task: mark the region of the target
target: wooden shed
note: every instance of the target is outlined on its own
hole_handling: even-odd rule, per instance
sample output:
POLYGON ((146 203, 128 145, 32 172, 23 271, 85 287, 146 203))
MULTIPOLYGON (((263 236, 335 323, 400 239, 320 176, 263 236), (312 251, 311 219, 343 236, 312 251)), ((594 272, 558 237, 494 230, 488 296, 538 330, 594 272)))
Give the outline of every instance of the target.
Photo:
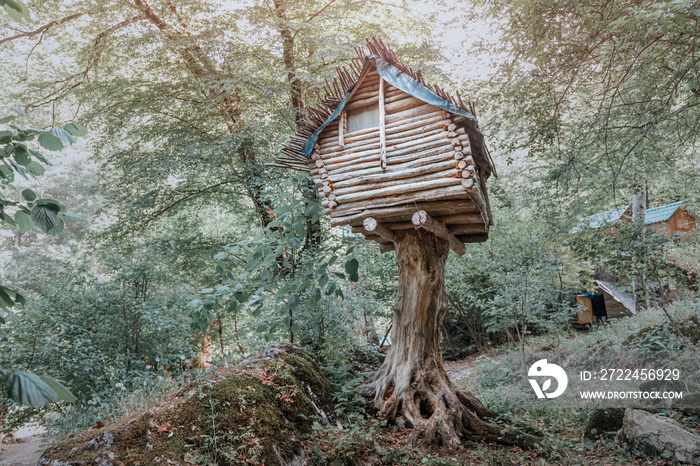
POLYGON ((655 230, 658 234, 673 235, 678 234, 693 237, 697 235, 696 226, 696 220, 686 209, 682 207, 682 201, 671 204, 657 207, 646 210, 645 221, 645 226, 655 230))
POLYGON ((308 109, 302 128, 292 139, 272 165, 311 172, 332 226, 351 225, 353 230, 380 244, 382 252, 394 250, 393 231, 421 227, 449 241, 450 248, 461 255, 465 250, 464 243, 486 241, 492 221, 485 182, 495 171, 472 108, 446 94, 443 90, 424 81, 421 74, 399 63, 395 54, 379 40, 368 41, 369 54, 360 49, 351 69, 339 69, 337 81, 326 85, 327 94, 321 105, 308 109))
MULTIPOLYGON (((660 234, 669 236, 677 234, 684 235, 685 239, 697 236, 697 222, 694 216, 689 213, 688 210, 681 206, 684 202, 680 201, 670 204, 647 209, 645 210, 645 228, 652 229, 660 234)), ((578 226, 573 229, 574 233, 582 227, 587 227, 598 228, 602 226, 616 223, 617 221, 632 222, 632 214, 630 205, 620 208, 592 215, 581 219, 578 226)))

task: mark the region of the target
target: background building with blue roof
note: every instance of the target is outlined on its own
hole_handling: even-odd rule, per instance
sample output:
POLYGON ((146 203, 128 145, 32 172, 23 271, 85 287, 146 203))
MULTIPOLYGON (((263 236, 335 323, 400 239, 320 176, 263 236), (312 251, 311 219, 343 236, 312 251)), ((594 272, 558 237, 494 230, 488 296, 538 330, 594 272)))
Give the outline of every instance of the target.
MULTIPOLYGON (((654 229, 658 234, 671 235, 677 234, 689 237, 694 237, 697 233, 696 222, 696 218, 692 215, 686 209, 682 207, 683 201, 679 201, 674 203, 647 209, 645 215, 645 225, 647 228, 654 229)), ((592 215, 581 219, 578 226, 573 230, 574 234, 582 228, 599 228, 603 226, 613 224, 621 220, 628 222, 632 220, 631 208, 629 205, 620 208, 607 211, 592 215)))

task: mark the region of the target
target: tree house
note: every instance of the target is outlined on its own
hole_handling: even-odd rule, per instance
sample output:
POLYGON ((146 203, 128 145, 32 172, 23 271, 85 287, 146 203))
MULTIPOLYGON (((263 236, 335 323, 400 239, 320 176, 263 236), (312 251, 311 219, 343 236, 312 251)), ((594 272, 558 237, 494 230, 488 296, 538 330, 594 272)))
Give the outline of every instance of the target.
POLYGON ((352 230, 380 244, 382 252, 394 250, 395 231, 422 228, 448 241, 450 249, 461 255, 465 252, 465 243, 486 241, 492 220, 485 182, 495 171, 472 108, 468 109, 459 96, 455 100, 438 87, 426 83, 420 73, 400 64, 395 54, 379 40, 368 42, 371 54, 365 55, 360 48, 351 69, 339 69, 336 81, 326 85, 326 96, 321 105, 307 109, 307 115, 302 127, 272 165, 310 172, 332 226, 352 225, 352 230))
POLYGON ((399 63, 395 54, 380 41, 368 41, 369 55, 360 50, 351 70, 338 69, 338 80, 325 86, 327 94, 321 105, 307 109, 306 121, 272 165, 310 172, 333 226, 352 225, 353 231, 363 233, 367 239, 378 242, 382 251, 396 250, 399 284, 391 331, 391 345, 381 367, 366 389, 374 394, 373 406, 377 415, 402 428, 413 428, 409 442, 458 447, 465 437, 503 442, 500 428, 490 425, 484 419, 496 415, 473 396, 460 390, 449 380, 439 349, 442 324, 448 303, 445 287, 445 265, 450 249, 461 255, 466 251, 465 243, 485 241, 492 221, 485 182, 495 171, 472 108, 468 109, 457 95, 456 101, 438 87, 426 83, 419 72, 415 72, 399 63))

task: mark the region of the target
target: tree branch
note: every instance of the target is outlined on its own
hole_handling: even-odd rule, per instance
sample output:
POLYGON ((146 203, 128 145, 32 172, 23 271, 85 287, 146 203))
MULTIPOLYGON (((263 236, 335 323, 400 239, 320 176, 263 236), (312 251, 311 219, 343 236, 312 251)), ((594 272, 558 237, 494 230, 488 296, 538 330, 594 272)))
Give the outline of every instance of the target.
POLYGON ((58 26, 77 18, 89 13, 85 12, 80 12, 61 19, 50 22, 33 31, 24 32, 16 35, 0 39, 0 44, 14 40, 27 37, 30 38, 42 33, 54 27, 54 26, 58 26))

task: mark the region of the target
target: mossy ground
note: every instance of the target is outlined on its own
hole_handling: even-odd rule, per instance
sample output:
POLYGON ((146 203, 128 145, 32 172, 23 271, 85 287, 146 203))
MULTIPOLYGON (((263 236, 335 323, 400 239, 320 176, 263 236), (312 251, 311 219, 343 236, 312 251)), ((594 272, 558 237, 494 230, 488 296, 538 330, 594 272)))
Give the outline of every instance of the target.
POLYGON ((108 464, 257 464, 274 465, 291 463, 295 458, 305 455, 301 437, 310 434, 315 419, 331 416, 333 387, 309 353, 291 345, 276 345, 244 361, 231 370, 220 370, 204 380, 188 386, 171 399, 146 411, 101 429, 95 429, 75 435, 47 450, 40 464, 98 464, 103 460, 108 464))

